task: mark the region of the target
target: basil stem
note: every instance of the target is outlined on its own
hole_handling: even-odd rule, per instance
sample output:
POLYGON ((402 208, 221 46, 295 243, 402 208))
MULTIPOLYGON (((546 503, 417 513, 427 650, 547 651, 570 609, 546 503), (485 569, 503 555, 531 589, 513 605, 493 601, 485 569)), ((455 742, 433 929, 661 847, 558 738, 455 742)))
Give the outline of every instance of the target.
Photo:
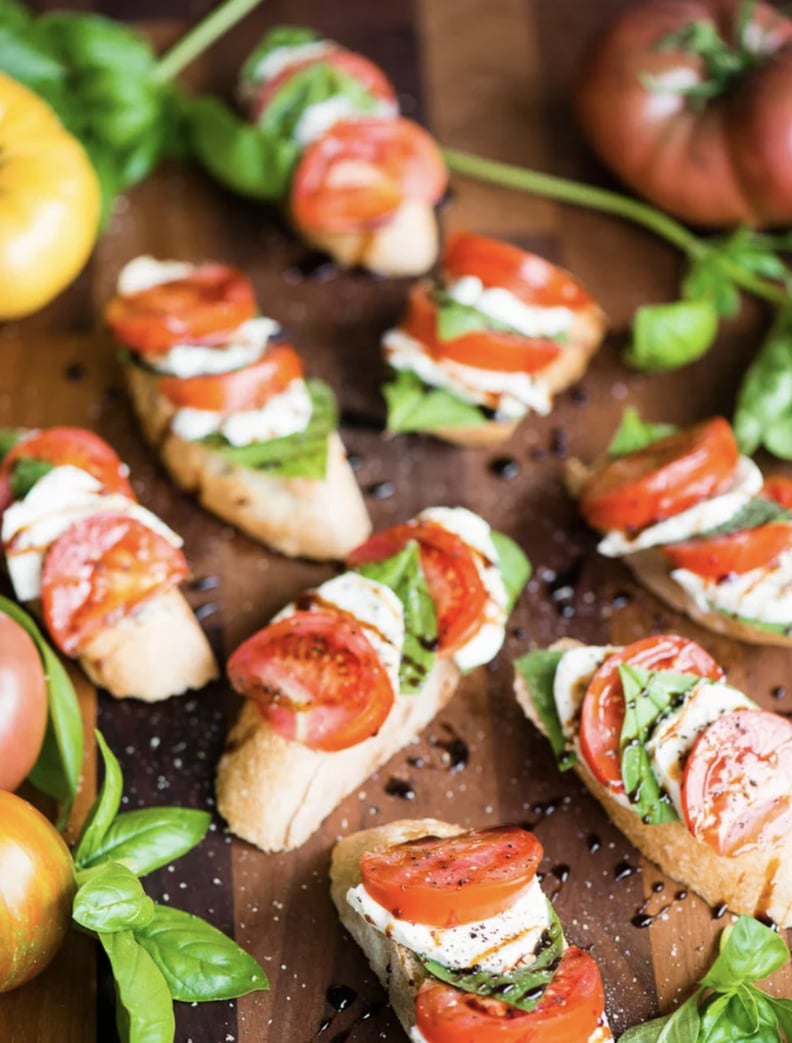
POLYGON ((212 11, 175 44, 158 62, 149 79, 156 83, 165 83, 171 81, 188 65, 225 33, 257 6, 260 0, 228 0, 212 11))

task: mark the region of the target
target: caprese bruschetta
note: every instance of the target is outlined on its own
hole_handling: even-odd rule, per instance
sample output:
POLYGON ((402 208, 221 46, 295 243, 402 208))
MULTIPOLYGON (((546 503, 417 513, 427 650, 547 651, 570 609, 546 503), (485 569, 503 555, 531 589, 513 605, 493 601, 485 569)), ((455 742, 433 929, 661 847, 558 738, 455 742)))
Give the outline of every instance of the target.
POLYGON ((331 863, 331 893, 343 925, 364 950, 410 1040, 414 1043, 604 1043, 613 1039, 606 1017, 603 985, 595 959, 583 949, 567 945, 559 919, 541 889, 536 872, 544 852, 535 835, 515 825, 467 831, 443 822, 428 819, 399 821, 350 835, 336 844, 331 863))
POLYGON ((345 267, 359 265, 385 275, 412 275, 424 272, 436 261, 438 240, 434 207, 446 190, 447 173, 440 149, 430 135, 417 124, 400 116, 396 92, 382 71, 369 60, 303 28, 283 26, 272 30, 256 47, 242 68, 239 92, 251 119, 272 138, 282 143, 281 153, 293 164, 288 203, 290 217, 300 234, 311 244, 323 250, 345 267))
POLYGON ((792 927, 792 721, 763 709, 741 691, 728 684, 720 665, 696 642, 674 635, 657 635, 622 646, 591 647, 565 640, 548 649, 530 652, 515 663, 517 699, 527 715, 550 742, 562 768, 573 767, 616 824, 646 857, 657 863, 665 873, 699 893, 712 907, 725 903, 732 912, 768 917, 782 927, 792 927))
POLYGON ((506 621, 531 568, 518 546, 467 509, 438 507, 426 510, 411 521, 376 534, 348 557, 349 570, 298 598, 233 653, 226 666, 231 685, 247 700, 231 733, 217 773, 218 808, 236 834, 266 850, 292 849, 305 841, 339 802, 426 726, 453 695, 461 673, 492 660, 504 641, 506 621))
POLYGON ((62 652, 77 659, 92 680, 116 697, 130 696, 153 702, 202 686, 217 676, 217 666, 207 639, 178 588, 188 571, 180 537, 136 500, 126 467, 108 444, 90 431, 67 426, 31 431, 2 431, 0 439, 0 488, 1 532, 5 562, 17 599, 40 610, 53 641, 62 652))
POLYGON ((405 315, 397 328, 386 331, 382 344, 385 359, 396 375, 384 389, 388 410, 388 429, 395 432, 424 431, 463 445, 489 445, 508 438, 526 413, 549 414, 554 394, 580 379, 605 332, 605 315, 586 291, 570 275, 540 257, 503 242, 470 233, 456 233, 448 239, 437 281, 422 281, 412 289, 405 315))
POLYGON ((143 431, 178 486, 195 494, 204 507, 283 554, 321 559, 341 558, 368 535, 371 528, 364 502, 337 431, 337 411, 333 394, 323 382, 305 379, 301 360, 292 347, 274 339, 280 331, 277 322, 258 314, 252 284, 242 272, 222 264, 161 261, 143 255, 127 264, 119 275, 117 293, 106 309, 106 321, 122 349, 125 376, 143 431))
POLYGON ((644 424, 635 413, 628 413, 605 459, 591 469, 572 461, 568 474, 569 485, 587 522, 604 535, 597 548, 605 556, 623 558, 643 584, 672 606, 712 630, 755 643, 789 645, 792 641, 792 480, 780 477, 765 478, 749 457, 741 456, 731 427, 724 418, 712 418, 684 430, 644 424))

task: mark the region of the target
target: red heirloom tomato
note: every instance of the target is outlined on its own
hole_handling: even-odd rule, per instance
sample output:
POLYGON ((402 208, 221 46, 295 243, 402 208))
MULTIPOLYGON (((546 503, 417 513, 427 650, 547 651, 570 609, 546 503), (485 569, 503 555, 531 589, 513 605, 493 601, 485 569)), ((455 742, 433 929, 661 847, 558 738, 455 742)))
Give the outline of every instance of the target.
POLYGON ((767 497, 786 508, 792 509, 792 479, 779 475, 774 475, 766 478, 760 495, 767 497))
POLYGON ((68 848, 52 824, 30 804, 13 794, 0 791, 0 993, 16 988, 39 974, 55 956, 71 923, 71 911, 76 885, 73 863, 68 848))
POLYGON ((291 382, 303 375, 302 363, 293 348, 286 345, 274 345, 260 359, 240 369, 225 373, 187 378, 161 377, 159 381, 160 391, 178 408, 188 407, 203 410, 210 410, 228 414, 245 410, 253 410, 263 407, 269 399, 285 390, 291 382))
POLYGON ((739 575, 772 563, 785 551, 792 548, 792 524, 781 522, 768 524, 722 536, 700 539, 693 539, 662 547, 665 553, 675 567, 687 569, 700 576, 716 579, 732 574, 739 575))
POLYGON ((36 761, 44 738, 48 710, 46 681, 40 656, 33 641, 23 628, 8 616, 0 612, 0 790, 15 790, 29 773, 36 761))
POLYGON ((604 162, 633 189, 672 214, 699 225, 714 226, 788 224, 792 219, 792 20, 767 3, 744 3, 740 0, 651 0, 632 5, 610 28, 584 68, 577 96, 578 115, 587 137, 604 162))

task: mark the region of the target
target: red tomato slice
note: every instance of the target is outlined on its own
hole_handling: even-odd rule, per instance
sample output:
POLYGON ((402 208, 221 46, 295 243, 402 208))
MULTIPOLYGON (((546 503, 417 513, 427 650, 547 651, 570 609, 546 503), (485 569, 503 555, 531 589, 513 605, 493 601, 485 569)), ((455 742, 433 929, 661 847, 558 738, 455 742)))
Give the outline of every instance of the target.
POLYGON ((419 284, 411 290, 406 314, 400 325, 404 332, 424 344, 435 358, 446 359, 466 365, 491 371, 532 373, 544 368, 559 355, 561 348, 557 342, 539 338, 527 338, 517 334, 489 331, 469 333, 445 342, 437 334, 437 308, 425 284, 419 284))
POLYGON ((286 345, 274 345, 260 359, 243 368, 222 374, 201 376, 184 379, 173 377, 161 377, 159 381, 160 391, 178 408, 188 407, 203 410, 210 410, 227 414, 261 408, 274 396, 283 392, 293 380, 303 376, 302 362, 294 349, 286 345))
POLYGON ((594 959, 581 949, 572 946, 566 949, 557 970, 537 1006, 530 1012, 524 1012, 500 1000, 467 993, 432 978, 424 979, 416 999, 416 1023, 428 1043, 585 1043, 600 1024, 604 1011, 604 993, 600 972, 594 959))
POLYGON ((54 543, 45 557, 42 578, 42 602, 45 621, 56 644, 65 654, 74 655, 100 630, 115 623, 150 597, 181 582, 189 571, 182 551, 138 520, 120 512, 109 512, 89 517, 72 525, 54 543))
POLYGON ((381 101, 392 103, 395 110, 398 105, 396 94, 392 85, 381 69, 363 55, 339 47, 332 50, 294 62, 270 79, 262 81, 253 100, 251 118, 257 123, 261 121, 270 102, 284 84, 297 74, 317 64, 326 64, 351 77, 364 87, 373 97, 381 101))
POLYGON ((456 232, 449 237, 443 256, 442 271, 444 279, 450 282, 465 276, 477 276, 486 287, 497 287, 507 290, 528 304, 546 307, 563 307, 578 311, 594 303, 592 297, 568 273, 539 256, 504 242, 467 232, 456 232))
POLYGON ((433 204, 441 198, 447 183, 447 173, 441 153, 434 139, 421 127, 408 119, 370 118, 338 122, 306 149, 295 172, 291 193, 291 211, 297 226, 310 233, 326 234, 363 232, 387 223, 405 200, 411 199, 433 204))
POLYGON ((792 479, 778 475, 766 478, 761 494, 788 509, 792 509, 792 479))
POLYGON ((592 678, 582 704, 580 724, 580 739, 581 751, 588 766, 598 781, 614 793, 624 793, 624 787, 621 775, 620 741, 625 712, 624 695, 618 669, 622 665, 631 665, 650 671, 670 670, 716 680, 723 679, 724 674, 721 668, 703 648, 694 642, 676 635, 663 635, 640 639, 608 657, 592 678))
POLYGON ((445 928, 479 921, 498 914, 515 904, 533 881, 543 854, 542 845, 533 834, 517 826, 475 830, 447 838, 429 836, 363 854, 359 860, 363 885, 372 898, 398 918, 422 924, 445 928))
POLYGON ((740 855, 758 847, 767 848, 787 840, 792 833, 792 722, 776 714, 762 710, 739 710, 723 716, 707 728, 696 741, 686 763, 681 792, 683 809, 688 827, 693 834, 720 854, 729 857, 740 855))
POLYGON ((450 656, 467 642, 479 629, 488 596, 476 565, 476 553, 459 537, 436 524, 411 521, 376 534, 352 553, 347 561, 351 567, 384 560, 399 552, 411 538, 419 542, 421 563, 429 591, 435 606, 438 628, 438 653, 442 656, 450 656))
POLYGON ((792 548, 792 524, 783 522, 769 524, 723 536, 686 541, 663 547, 663 551, 675 567, 687 569, 701 576, 716 579, 730 575, 740 575, 757 568, 770 565, 785 551, 792 548))
POLYGON ((329 610, 312 610, 299 612, 266 627, 244 642, 229 659, 227 670, 232 685, 242 695, 255 701, 261 714, 277 734, 316 749, 335 751, 354 746, 375 734, 386 720, 394 701, 393 688, 381 660, 353 617, 329 610))
POLYGON ((739 452, 731 427, 725 419, 716 417, 659 440, 645 448, 610 461, 598 470, 587 483, 581 498, 581 513, 594 529, 636 531, 680 512, 727 489, 732 480, 739 457, 739 452))
POLYGON ((106 308, 105 319, 116 339, 125 346, 143 355, 165 354, 173 345, 183 340, 200 344, 218 344, 243 322, 254 317, 257 309, 252 285, 245 274, 230 266, 209 263, 197 266, 189 276, 162 283, 128 296, 116 295, 106 308))
POLYGON ((111 447, 97 435, 85 429, 63 426, 34 432, 12 447, 0 463, 0 511, 4 510, 13 500, 11 489, 11 478, 15 464, 20 458, 30 458, 47 462, 54 466, 71 465, 86 471, 98 480, 108 492, 119 493, 133 500, 137 499, 128 480, 128 469, 111 447))

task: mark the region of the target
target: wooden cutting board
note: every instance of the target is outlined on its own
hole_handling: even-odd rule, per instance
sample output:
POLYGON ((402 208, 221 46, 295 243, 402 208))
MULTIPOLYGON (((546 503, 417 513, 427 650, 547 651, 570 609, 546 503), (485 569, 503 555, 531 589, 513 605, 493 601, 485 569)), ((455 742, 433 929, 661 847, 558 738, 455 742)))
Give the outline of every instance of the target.
MULTIPOLYGON (((457 179, 443 225, 505 236, 572 269, 604 304, 614 331, 583 381, 547 419, 529 418, 509 445, 494 452, 462 451, 421 437, 382 438, 378 337, 400 314, 408 284, 318 268, 273 212, 229 196, 195 170, 171 167, 120 200, 114 217, 81 279, 43 313, 0 330, 0 424, 85 424, 109 440, 129 463, 140 500, 183 534, 195 578, 190 596, 219 655, 228 653, 298 591, 331 575, 334 567, 280 559, 209 516, 170 484, 137 433, 100 315, 122 264, 136 254, 231 261, 251 273, 263 311, 284 323, 312 373, 334 386, 344 411, 343 432, 376 526, 387 526, 430 504, 465 504, 520 541, 534 562, 534 576, 515 613, 504 649, 492 666, 469 675, 451 705, 421 737, 348 799, 301 850, 268 856, 226 834, 219 818, 201 848, 146 880, 152 897, 206 916, 256 954, 271 978, 272 990, 232 1003, 177 1007, 177 1040, 198 1043, 334 1043, 405 1039, 362 955, 338 926, 326 885, 330 850, 338 835, 400 817, 432 815, 472 826, 514 821, 532 824, 547 850, 545 882, 572 941, 590 948, 602 966, 612 1024, 619 1031, 677 1003, 712 958, 713 942, 726 922, 638 856, 573 777, 558 775, 545 744, 521 715, 511 694, 513 658, 566 635, 597 643, 630 641, 651 631, 675 630, 702 641, 729 670, 730 680, 769 708, 790 712, 789 652, 739 645, 702 631, 637 588, 621 563, 601 559, 560 485, 564 456, 591 457, 605 446, 628 401, 655 418, 682 423, 731 409, 739 377, 758 343, 768 318, 748 304, 705 360, 678 373, 649 378, 625 370, 619 360, 630 315, 639 304, 673 296, 679 258, 645 233, 610 219, 457 179), (498 473, 504 456, 516 461, 514 478, 498 473), (632 924, 640 908, 652 926, 632 924)), ((282 20, 308 24, 379 61, 397 85, 404 112, 426 121, 445 144, 591 181, 608 181, 581 141, 570 112, 570 90, 583 48, 624 0, 338 0, 270 0, 189 72, 193 84, 229 92, 239 64, 260 32, 282 20)), ((212 808, 214 767, 238 702, 224 684, 153 707, 114 700, 79 680, 87 728, 96 720, 124 766, 126 808, 169 802, 212 808)), ((112 986, 88 939, 75 935, 49 970, 34 983, 0 1000, 1 1038, 18 1043, 89 1043, 112 1040, 112 986)), ((115 15, 186 16, 188 2, 132 5, 119 2, 100 5, 115 15)), ((174 38, 183 23, 159 22, 150 27, 159 44, 174 38)), ((95 790, 94 756, 86 764, 81 813, 95 790)), ((792 974, 786 971, 774 983, 783 994, 792 995, 792 974)))

